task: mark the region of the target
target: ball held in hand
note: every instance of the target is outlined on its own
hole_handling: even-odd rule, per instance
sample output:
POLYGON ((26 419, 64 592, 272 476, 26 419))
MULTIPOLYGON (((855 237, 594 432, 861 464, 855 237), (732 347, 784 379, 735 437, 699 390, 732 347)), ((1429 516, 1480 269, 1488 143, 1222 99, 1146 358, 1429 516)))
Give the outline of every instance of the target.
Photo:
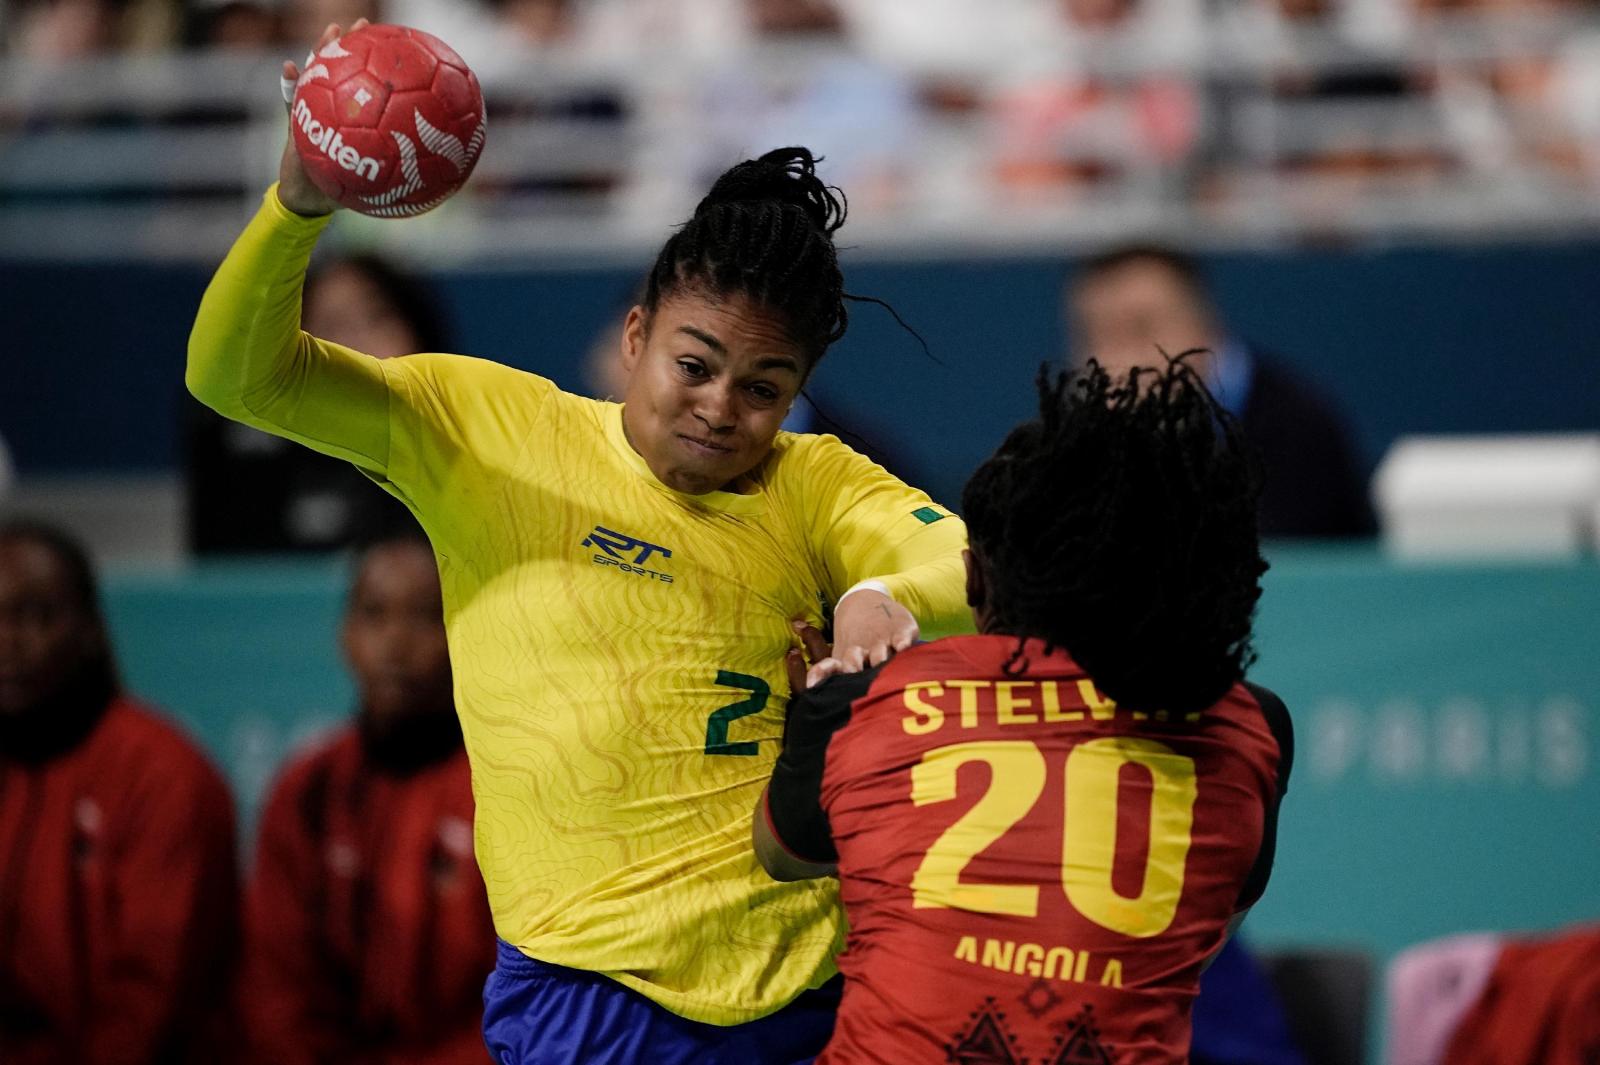
POLYGON ((376 217, 409 217, 431 210, 463 186, 478 160, 486 136, 486 115, 479 82, 457 53, 433 35, 407 27, 374 24, 338 37, 310 56, 296 83, 290 111, 291 134, 297 151, 313 183, 342 206, 376 217))

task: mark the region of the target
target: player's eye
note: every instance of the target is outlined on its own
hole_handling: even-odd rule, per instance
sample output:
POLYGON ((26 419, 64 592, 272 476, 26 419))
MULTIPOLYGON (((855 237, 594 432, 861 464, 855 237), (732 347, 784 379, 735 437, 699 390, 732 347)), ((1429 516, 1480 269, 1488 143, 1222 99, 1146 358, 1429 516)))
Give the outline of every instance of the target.
POLYGON ((681 372, 691 379, 702 380, 709 378, 710 374, 709 370, 698 360, 685 358, 679 360, 677 364, 681 372))
POLYGON ((759 384, 748 386, 749 393, 758 401, 765 404, 776 402, 780 397, 778 390, 769 385, 759 384))

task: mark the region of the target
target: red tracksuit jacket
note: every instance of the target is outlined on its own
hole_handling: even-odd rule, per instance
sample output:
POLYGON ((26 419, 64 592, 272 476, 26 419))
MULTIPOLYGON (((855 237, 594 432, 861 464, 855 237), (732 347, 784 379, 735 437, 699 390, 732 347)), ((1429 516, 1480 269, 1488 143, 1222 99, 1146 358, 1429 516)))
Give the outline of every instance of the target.
POLYGON ((238 902, 232 801, 223 780, 192 743, 136 701, 118 696, 66 749, 39 758, 0 748, 0 1060, 9 1065, 167 1065, 223 1061, 229 974, 236 952, 238 902))
POLYGON ((481 1033, 482 988, 495 957, 495 938, 484 889, 472 852, 473 806, 466 755, 459 747, 445 760, 404 773, 380 768, 366 752, 353 727, 287 768, 273 790, 259 829, 258 853, 247 902, 247 955, 242 998, 258 1061, 275 1065, 489 1065, 481 1033))

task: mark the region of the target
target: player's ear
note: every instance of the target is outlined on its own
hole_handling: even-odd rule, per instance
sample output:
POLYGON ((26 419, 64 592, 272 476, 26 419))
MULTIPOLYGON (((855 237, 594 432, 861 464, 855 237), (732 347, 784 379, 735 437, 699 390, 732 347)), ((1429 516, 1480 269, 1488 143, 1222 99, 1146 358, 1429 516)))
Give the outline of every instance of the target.
POLYGON ((644 350, 647 332, 648 320, 647 312, 641 305, 635 305, 629 311, 622 330, 621 343, 621 354, 624 370, 631 376, 644 350))

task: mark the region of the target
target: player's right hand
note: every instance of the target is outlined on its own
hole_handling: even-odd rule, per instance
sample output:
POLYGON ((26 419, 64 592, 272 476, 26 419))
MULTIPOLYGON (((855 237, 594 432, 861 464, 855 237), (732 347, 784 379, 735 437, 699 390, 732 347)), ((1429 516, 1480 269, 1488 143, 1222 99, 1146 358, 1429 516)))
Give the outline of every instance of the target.
MULTIPOLYGON (((314 184, 305 168, 295 147, 291 130, 280 163, 278 198, 289 211, 305 216, 318 216, 330 214, 339 207, 338 203, 324 193, 314 184)), ((300 69, 291 61, 285 61, 282 70, 282 81, 286 110, 292 105, 293 89, 300 76, 300 69)), ((315 53, 340 36, 342 31, 338 24, 330 23, 308 57, 308 63, 315 53)), ((362 18, 351 26, 352 32, 366 26, 369 20, 362 18)))

